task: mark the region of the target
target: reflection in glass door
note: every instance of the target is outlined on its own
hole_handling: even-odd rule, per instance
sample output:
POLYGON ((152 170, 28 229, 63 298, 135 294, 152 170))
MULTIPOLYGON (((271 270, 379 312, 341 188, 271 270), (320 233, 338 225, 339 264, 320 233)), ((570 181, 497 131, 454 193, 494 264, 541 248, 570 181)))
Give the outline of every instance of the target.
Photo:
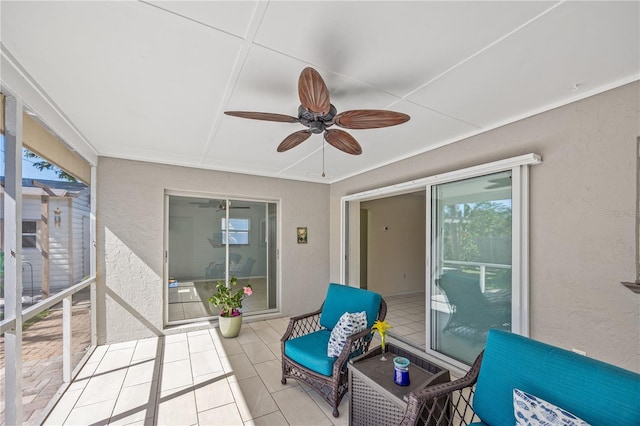
POLYGON ((432 262, 430 310, 431 328, 431 349, 466 364, 471 364, 482 349, 489 329, 496 328, 511 330, 512 260, 512 195, 511 170, 489 175, 432 186, 432 250, 431 254, 432 262))
POLYGON ((277 207, 276 203, 243 200, 198 198, 176 195, 168 195, 167 306, 167 319, 169 323, 189 322, 193 320, 214 317, 219 314, 218 309, 209 304, 208 299, 214 292, 216 283, 220 280, 228 282, 232 276, 238 278, 238 287, 252 284, 253 295, 244 299, 243 312, 247 314, 276 309, 276 257, 277 207))

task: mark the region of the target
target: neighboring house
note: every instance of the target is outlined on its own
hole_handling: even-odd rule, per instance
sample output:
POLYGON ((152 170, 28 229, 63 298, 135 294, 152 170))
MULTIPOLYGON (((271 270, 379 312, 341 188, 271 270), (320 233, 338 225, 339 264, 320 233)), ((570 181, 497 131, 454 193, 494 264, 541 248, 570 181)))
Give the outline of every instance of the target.
MULTIPOLYGON (((60 181, 26 179, 22 181, 23 188, 22 209, 22 262, 23 302, 34 302, 47 295, 56 293, 80 281, 89 274, 89 235, 90 189, 84 183, 60 181)), ((4 177, 0 177, 0 201, 4 206, 4 177)), ((0 220, 4 222, 4 207, 0 211, 0 220)))

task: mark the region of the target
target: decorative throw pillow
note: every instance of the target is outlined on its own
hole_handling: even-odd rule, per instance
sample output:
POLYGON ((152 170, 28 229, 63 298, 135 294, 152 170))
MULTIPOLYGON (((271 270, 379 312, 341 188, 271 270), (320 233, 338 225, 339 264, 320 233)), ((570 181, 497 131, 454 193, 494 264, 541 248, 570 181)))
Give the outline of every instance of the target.
POLYGON ((518 389, 514 389, 513 393, 514 411, 517 426, 590 426, 586 422, 569 412, 533 395, 529 394, 518 389))
POLYGON ((347 337, 357 333, 363 331, 367 328, 367 322, 366 311, 355 313, 344 313, 340 318, 336 326, 332 329, 328 345, 327 354, 330 357, 337 357, 341 352, 346 342, 347 337))

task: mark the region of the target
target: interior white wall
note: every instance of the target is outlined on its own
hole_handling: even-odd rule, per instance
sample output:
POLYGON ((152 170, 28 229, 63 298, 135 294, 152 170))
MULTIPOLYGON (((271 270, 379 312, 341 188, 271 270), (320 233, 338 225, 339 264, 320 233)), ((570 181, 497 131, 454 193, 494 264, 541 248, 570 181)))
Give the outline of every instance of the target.
POLYGON ((369 210, 368 243, 368 289, 379 293, 385 296, 424 291, 425 271, 425 195, 405 194, 360 203, 360 208, 369 210))
POLYGON ((100 344, 136 339, 161 334, 163 326, 163 270, 165 225, 164 212, 164 190, 199 192, 205 194, 224 194, 238 198, 279 200, 281 308, 284 315, 293 315, 317 309, 324 297, 329 279, 329 206, 328 201, 329 189, 327 185, 140 162, 101 157, 98 168, 97 232, 98 284, 98 331, 100 344), (296 228, 300 226, 307 226, 309 235, 307 244, 297 244, 296 228))
POLYGON ((640 296, 621 285, 619 281, 634 281, 636 276, 636 221, 638 213, 636 202, 636 139, 640 134, 640 82, 635 82, 438 149, 336 183, 331 186, 331 280, 338 280, 340 275, 340 197, 362 191, 533 152, 542 156, 543 163, 530 168, 530 320, 532 337, 561 347, 584 349, 589 356, 640 372, 640 296))

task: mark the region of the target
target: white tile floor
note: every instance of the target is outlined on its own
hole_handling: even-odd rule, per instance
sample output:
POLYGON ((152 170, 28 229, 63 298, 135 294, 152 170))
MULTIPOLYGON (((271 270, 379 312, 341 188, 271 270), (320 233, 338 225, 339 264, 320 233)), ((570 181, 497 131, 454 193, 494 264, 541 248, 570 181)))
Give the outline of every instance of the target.
POLYGON ((342 401, 339 418, 332 418, 331 408, 318 394, 290 379, 286 385, 281 385, 280 339, 288 323, 286 318, 244 324, 240 335, 234 339, 225 339, 220 336, 217 328, 98 347, 82 370, 46 420, 44 425, 102 425, 106 424, 131 425, 348 425, 348 395, 342 401))
MULTIPOLYGON (((220 336, 217 328, 98 347, 79 375, 61 399, 44 424, 49 425, 101 425, 108 424, 131 425, 348 425, 348 394, 342 401, 339 418, 333 418, 330 406, 313 390, 290 379, 286 385, 281 384, 280 339, 288 324, 288 317, 273 320, 245 323, 240 335, 234 339, 225 339, 220 336)), ((397 296, 385 297, 388 306, 387 321, 393 326, 392 335, 424 349, 425 335, 425 314, 424 293, 397 296)))
POLYGON ((393 328, 390 331, 390 335, 398 338, 414 346, 425 349, 426 334, 425 333, 425 292, 414 293, 394 296, 387 296, 384 298, 388 309, 386 320, 393 328))
MULTIPOLYGON (((202 280, 196 282, 181 280, 171 284, 168 290, 169 303, 168 305, 170 321, 179 321, 187 319, 194 319, 211 317, 218 314, 218 310, 211 307, 208 301, 208 297, 214 293, 217 280, 208 281, 202 280)), ((243 302, 243 312, 250 312, 264 311, 268 309, 267 280, 263 277, 255 277, 248 279, 238 279, 238 288, 250 283, 253 289, 253 296, 246 298, 243 302)))

